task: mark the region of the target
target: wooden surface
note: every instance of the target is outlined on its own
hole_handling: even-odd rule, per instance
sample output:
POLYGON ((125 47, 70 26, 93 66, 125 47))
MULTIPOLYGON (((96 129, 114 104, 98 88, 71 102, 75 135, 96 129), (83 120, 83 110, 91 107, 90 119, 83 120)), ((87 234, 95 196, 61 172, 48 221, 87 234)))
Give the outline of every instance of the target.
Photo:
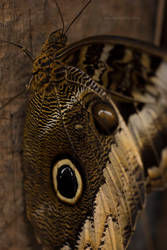
MULTIPOLYGON (((33 234, 30 228, 26 226, 26 221, 24 213, 24 195, 22 189, 23 178, 21 169, 22 141, 26 102, 27 94, 23 94, 2 110, 0 112, 0 212, 0 250, 22 250, 37 249, 33 239, 33 234)), ((70 43, 81 39, 91 35, 108 34, 126 36, 152 42, 155 36, 156 18, 157 14, 158 0, 125 0, 109 1, 94 0, 87 9, 71 28, 68 34, 68 40, 70 43)), ((56 5, 54 0, 21 0, 0 0, 0 39, 11 41, 21 44, 32 52, 34 56, 38 55, 42 44, 50 32, 59 28, 62 26, 56 5)), ((8 44, 0 43, 0 106, 20 91, 24 89, 31 77, 32 64, 28 57, 19 49, 8 44)), ((66 26, 72 19, 82 7, 86 1, 76 0, 60 0, 60 5, 66 26)), ((135 241, 133 241, 131 249, 146 249, 139 236, 143 237, 139 227, 139 235, 135 241)), ((156 200, 153 196, 150 207, 154 217, 158 215, 152 208, 156 200)), ((159 228, 164 233, 162 226, 157 226, 155 235, 160 235, 159 228)), ((153 250, 166 249, 158 247, 153 250)), ((165 196, 161 195, 162 202, 165 196)), ((156 240, 161 239, 162 236, 156 240)))

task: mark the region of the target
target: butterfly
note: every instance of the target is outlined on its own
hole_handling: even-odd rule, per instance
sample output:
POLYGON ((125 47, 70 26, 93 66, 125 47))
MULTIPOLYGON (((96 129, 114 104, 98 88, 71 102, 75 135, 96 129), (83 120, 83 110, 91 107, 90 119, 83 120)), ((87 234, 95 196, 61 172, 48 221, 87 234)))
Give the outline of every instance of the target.
POLYGON ((33 76, 29 86, 30 94, 24 136, 24 185, 27 216, 32 225, 37 239, 44 249, 99 249, 125 249, 128 244, 136 223, 136 219, 145 202, 145 196, 146 190, 159 188, 165 184, 166 138, 166 60, 164 53, 153 47, 135 41, 107 36, 97 36, 82 40, 69 46, 65 46, 66 37, 61 29, 50 35, 43 47, 40 56, 34 61, 33 76))

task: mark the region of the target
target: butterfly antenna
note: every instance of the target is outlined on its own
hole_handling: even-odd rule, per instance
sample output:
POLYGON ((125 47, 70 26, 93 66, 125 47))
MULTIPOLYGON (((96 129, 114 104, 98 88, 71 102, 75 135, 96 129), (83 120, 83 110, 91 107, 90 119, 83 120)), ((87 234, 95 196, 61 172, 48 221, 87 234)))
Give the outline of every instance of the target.
POLYGON ((72 25, 78 18, 87 7, 91 2, 93 0, 89 0, 85 5, 74 18, 69 25, 68 25, 64 34, 68 34, 67 33, 72 25))
POLYGON ((57 1, 55 1, 56 5, 57 8, 61 19, 62 25, 62 36, 64 33, 65 26, 64 23, 63 15, 61 11, 60 6, 59 6, 57 1))
POLYGON ((11 98, 9 99, 11 100, 9 100, 4 104, 0 107, 0 110, 4 109, 7 105, 8 105, 14 100, 18 97, 22 95, 25 91, 27 89, 25 89, 21 91, 16 95, 11 98))
POLYGON ((10 41, 4 40, 0 40, 0 42, 5 43, 7 43, 16 47, 21 48, 19 49, 23 50, 24 53, 29 57, 32 62, 34 62, 34 58, 31 52, 25 48, 21 45, 10 41))

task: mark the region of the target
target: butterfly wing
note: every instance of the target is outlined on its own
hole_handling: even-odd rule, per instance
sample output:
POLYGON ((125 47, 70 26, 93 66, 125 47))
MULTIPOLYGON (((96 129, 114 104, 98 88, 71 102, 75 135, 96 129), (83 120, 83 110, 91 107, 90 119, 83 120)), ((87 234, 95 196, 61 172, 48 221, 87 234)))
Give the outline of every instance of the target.
POLYGON ((155 166, 159 166, 161 161, 161 155, 166 146, 167 139, 166 122, 167 77, 167 52, 164 51, 150 44, 132 39, 127 39, 119 37, 105 36, 98 36, 85 39, 66 48, 62 61, 71 65, 75 65, 85 72, 95 81, 103 87, 115 102, 128 127, 133 135, 138 148, 141 153, 146 173, 148 168, 155 166))
MULTIPOLYGON (((111 37, 96 37, 77 43, 66 48, 61 54, 59 60, 63 65, 58 70, 54 60, 49 69, 50 76, 49 80, 45 81, 48 71, 36 70, 31 85, 29 102, 25 126, 24 143, 24 154, 25 192, 27 216, 33 226, 37 239, 45 249, 126 249, 135 226, 137 215, 144 205, 148 172, 152 166, 164 166, 164 156, 161 160, 161 152, 166 148, 166 130, 165 126, 166 116, 166 79, 165 75, 166 61, 157 49, 144 48, 135 44, 127 45, 125 41, 121 43, 117 39, 113 41, 111 37), (151 66, 152 57, 156 59, 156 67, 151 66), (162 142, 158 142, 159 137, 163 138, 162 142), (121 48, 126 51, 121 53, 121 48), (163 70, 163 74, 158 75, 163 70), (138 59, 134 59, 136 55, 138 59), (39 81, 41 77, 43 81, 39 81)), ((47 64, 45 56, 45 66, 47 64)))

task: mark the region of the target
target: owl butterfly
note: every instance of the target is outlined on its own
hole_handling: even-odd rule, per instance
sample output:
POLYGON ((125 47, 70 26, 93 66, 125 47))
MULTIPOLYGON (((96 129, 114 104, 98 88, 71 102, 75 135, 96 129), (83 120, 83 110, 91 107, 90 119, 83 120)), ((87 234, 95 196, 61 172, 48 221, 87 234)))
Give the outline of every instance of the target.
POLYGON ((129 39, 107 36, 98 36, 85 39, 70 45, 66 45, 66 33, 62 29, 52 32, 42 47, 40 55, 34 61, 31 81, 28 86, 29 96, 24 132, 24 150, 23 159, 25 206, 27 217, 33 228, 37 241, 44 250, 58 249, 126 249, 135 228, 137 218, 145 203, 147 191, 165 188, 167 180, 167 115, 167 54, 152 45, 129 39))

